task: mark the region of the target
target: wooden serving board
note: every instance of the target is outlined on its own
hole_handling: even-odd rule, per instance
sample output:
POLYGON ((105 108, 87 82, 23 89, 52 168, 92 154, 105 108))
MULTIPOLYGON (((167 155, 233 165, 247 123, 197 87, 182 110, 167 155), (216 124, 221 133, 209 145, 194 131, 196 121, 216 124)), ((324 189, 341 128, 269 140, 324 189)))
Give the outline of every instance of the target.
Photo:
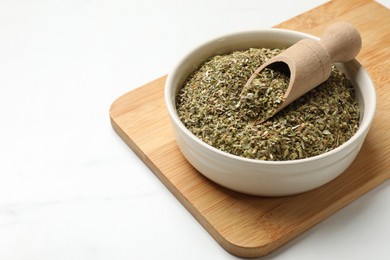
POLYGON ((205 178, 190 165, 181 154, 174 139, 164 102, 163 91, 166 76, 155 80, 118 98, 111 106, 110 115, 112 126, 119 135, 215 239, 226 250, 232 254, 243 257, 256 257, 266 255, 294 238, 383 182, 390 178, 390 133, 388 129, 390 116, 390 80, 389 76, 390 62, 390 10, 373 1, 343 1, 339 0, 327 3, 283 23, 277 26, 318 35, 330 24, 336 21, 348 21, 355 25, 361 33, 363 41, 363 47, 358 59, 368 70, 374 81, 377 91, 377 111, 375 120, 360 153, 349 169, 336 179, 320 188, 298 195, 275 198, 258 197, 241 194, 221 187, 205 178))

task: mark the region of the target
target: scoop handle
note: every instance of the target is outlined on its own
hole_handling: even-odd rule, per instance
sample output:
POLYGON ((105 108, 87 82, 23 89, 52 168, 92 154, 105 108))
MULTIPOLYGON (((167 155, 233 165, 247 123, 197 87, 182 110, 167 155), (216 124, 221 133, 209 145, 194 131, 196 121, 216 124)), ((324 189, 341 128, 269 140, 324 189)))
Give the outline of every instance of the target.
POLYGON ((330 63, 339 62, 347 62, 353 59, 358 54, 360 50, 362 45, 362 41, 359 33, 355 27, 348 23, 344 22, 336 22, 328 27, 324 32, 319 43, 325 49, 328 54, 330 59, 330 63))

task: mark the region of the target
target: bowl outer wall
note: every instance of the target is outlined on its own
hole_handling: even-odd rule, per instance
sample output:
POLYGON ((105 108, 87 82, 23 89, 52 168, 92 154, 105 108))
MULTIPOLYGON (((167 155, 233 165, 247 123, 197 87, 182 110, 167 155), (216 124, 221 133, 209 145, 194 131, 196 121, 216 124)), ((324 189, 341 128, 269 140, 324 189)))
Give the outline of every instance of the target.
POLYGON ((346 64, 340 64, 341 69, 350 77, 354 77, 353 83, 357 87, 358 97, 368 98, 369 104, 361 101, 363 111, 362 115, 363 119, 361 127, 355 135, 348 142, 326 154, 305 159, 290 161, 273 162, 248 159, 225 153, 205 143, 192 134, 181 122, 176 113, 175 104, 176 95, 180 87, 192 72, 208 58, 215 55, 228 53, 235 50, 245 50, 252 47, 285 48, 304 38, 319 39, 307 34, 281 29, 267 29, 257 31, 243 32, 224 36, 210 41, 195 49, 182 59, 168 77, 165 89, 165 97, 169 115, 173 126, 175 137, 181 151, 186 158, 197 170, 210 179, 221 185, 234 190, 250 194, 268 196, 277 196, 295 194, 319 187, 333 179, 343 172, 355 158, 364 140, 372 120, 375 109, 375 91, 372 82, 367 73, 356 60, 350 62, 346 64), (365 84, 370 87, 361 88, 365 84))

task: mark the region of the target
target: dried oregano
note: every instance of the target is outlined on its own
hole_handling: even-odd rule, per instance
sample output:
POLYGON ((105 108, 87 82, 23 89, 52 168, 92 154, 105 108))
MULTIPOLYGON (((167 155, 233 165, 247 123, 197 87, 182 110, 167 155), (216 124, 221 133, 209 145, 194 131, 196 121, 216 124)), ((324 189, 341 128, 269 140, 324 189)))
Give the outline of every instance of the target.
POLYGON ((248 85, 245 85, 240 95, 239 105, 244 113, 248 113, 247 116, 257 119, 261 121, 270 117, 274 114, 279 106, 284 100, 284 95, 289 84, 289 77, 282 73, 265 67, 248 85))
POLYGON ((273 71, 267 71, 247 89, 243 89, 248 79, 258 67, 270 58, 280 53, 279 49, 252 49, 245 51, 237 51, 230 54, 215 56, 200 66, 187 80, 178 93, 176 104, 178 115, 185 126, 196 136, 212 146, 229 153, 247 158, 266 160, 290 160, 306 158, 324 153, 337 147, 348 140, 357 130, 359 123, 359 110, 353 87, 343 74, 333 68, 330 78, 320 86, 312 90, 266 121, 261 124, 261 117, 266 113, 272 112, 273 107, 283 95, 289 80, 273 71))

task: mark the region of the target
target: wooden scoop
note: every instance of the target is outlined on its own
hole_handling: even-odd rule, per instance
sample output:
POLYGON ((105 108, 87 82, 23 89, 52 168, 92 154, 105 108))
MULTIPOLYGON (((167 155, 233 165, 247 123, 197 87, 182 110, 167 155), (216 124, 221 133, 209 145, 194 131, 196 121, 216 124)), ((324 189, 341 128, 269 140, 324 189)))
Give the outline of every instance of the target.
POLYGON ((280 71, 290 77, 290 81, 287 89, 284 95, 284 101, 280 103, 275 112, 267 118, 261 119, 264 121, 272 116, 291 103, 295 100, 314 88, 328 79, 331 73, 331 65, 335 62, 346 62, 352 60, 359 52, 362 44, 360 34, 351 24, 344 22, 337 22, 328 27, 325 31, 320 41, 309 39, 301 40, 278 55, 270 59, 256 70, 249 79, 244 88, 246 88, 263 69, 268 68, 280 71))

